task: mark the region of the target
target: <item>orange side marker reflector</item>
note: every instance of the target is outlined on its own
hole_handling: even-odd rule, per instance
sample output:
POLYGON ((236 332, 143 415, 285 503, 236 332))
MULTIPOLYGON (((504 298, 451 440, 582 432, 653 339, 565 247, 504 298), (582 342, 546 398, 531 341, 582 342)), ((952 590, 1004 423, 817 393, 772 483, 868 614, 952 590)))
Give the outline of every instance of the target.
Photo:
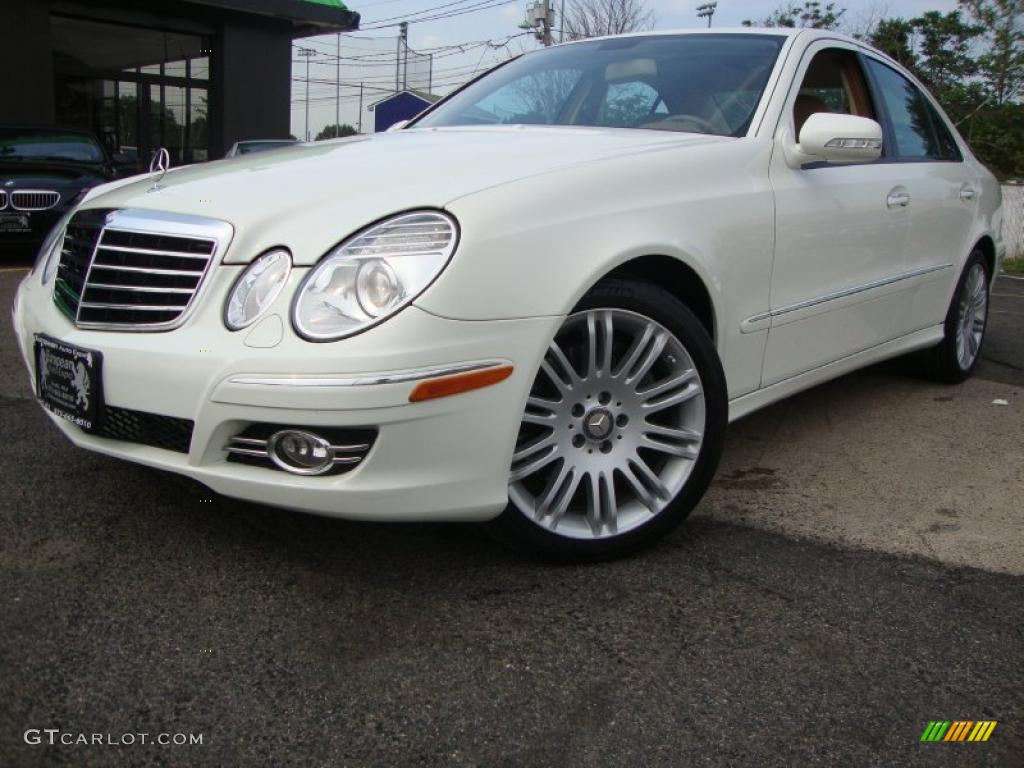
POLYGON ((450 396, 496 384, 508 378, 513 373, 513 365, 503 365, 475 371, 450 375, 424 381, 418 384, 413 390, 409 398, 410 402, 416 402, 450 396))

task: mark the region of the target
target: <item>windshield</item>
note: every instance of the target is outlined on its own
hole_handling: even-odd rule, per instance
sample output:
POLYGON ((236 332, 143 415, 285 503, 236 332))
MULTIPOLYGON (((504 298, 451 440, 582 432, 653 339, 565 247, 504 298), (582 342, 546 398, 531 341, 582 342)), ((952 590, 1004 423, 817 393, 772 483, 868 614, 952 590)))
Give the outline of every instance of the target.
POLYGON ((497 69, 446 100, 413 124, 417 127, 518 124, 588 126, 695 132, 736 137, 746 133, 785 38, 780 36, 737 34, 699 34, 620 37, 573 44, 527 54, 497 69))
POLYGON ((104 153, 99 144, 89 136, 81 134, 24 130, 0 129, 0 160, 61 160, 77 162, 96 163, 104 163, 104 153))

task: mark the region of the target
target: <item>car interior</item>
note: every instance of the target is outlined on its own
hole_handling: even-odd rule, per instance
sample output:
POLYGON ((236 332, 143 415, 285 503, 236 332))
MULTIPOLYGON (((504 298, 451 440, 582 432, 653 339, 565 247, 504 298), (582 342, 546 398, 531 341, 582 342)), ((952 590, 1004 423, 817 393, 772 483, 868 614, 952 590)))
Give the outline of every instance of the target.
POLYGON ((855 53, 844 49, 827 49, 816 54, 810 63, 794 103, 793 120, 795 135, 799 136, 800 131, 807 119, 814 113, 836 113, 853 115, 873 119, 877 119, 865 78, 855 53))
POLYGON ((491 90, 476 96, 472 87, 421 122, 425 125, 507 124, 562 125, 649 129, 737 136, 745 134, 781 47, 781 39, 765 36, 724 36, 718 40, 691 39, 682 46, 678 40, 657 37, 624 39, 568 48, 540 58, 525 57, 481 82, 481 91, 490 83, 491 90))

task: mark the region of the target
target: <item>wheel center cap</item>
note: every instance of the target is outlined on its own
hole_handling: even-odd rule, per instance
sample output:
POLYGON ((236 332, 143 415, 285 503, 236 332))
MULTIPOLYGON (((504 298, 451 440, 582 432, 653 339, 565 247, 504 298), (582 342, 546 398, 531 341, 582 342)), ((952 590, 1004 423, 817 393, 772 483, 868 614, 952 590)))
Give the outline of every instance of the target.
POLYGON ((603 440, 609 436, 612 431, 614 423, 610 412, 603 408, 595 408, 586 414, 583 420, 583 427, 588 437, 594 440, 603 440))

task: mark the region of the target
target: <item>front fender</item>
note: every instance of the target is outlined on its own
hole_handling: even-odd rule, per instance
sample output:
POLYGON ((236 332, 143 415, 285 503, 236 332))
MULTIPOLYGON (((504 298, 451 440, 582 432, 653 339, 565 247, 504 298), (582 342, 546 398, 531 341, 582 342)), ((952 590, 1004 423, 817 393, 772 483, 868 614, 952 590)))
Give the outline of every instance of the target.
POLYGON ((715 311, 716 340, 733 396, 758 386, 761 334, 740 334, 742 320, 767 310, 774 243, 774 206, 767 175, 771 141, 749 138, 691 147, 675 147, 615 158, 497 186, 450 202, 446 207, 461 223, 461 241, 453 260, 441 277, 415 303, 433 314, 465 321, 566 315, 593 284, 620 265, 640 256, 659 255, 677 258, 691 268, 704 283, 715 311))

